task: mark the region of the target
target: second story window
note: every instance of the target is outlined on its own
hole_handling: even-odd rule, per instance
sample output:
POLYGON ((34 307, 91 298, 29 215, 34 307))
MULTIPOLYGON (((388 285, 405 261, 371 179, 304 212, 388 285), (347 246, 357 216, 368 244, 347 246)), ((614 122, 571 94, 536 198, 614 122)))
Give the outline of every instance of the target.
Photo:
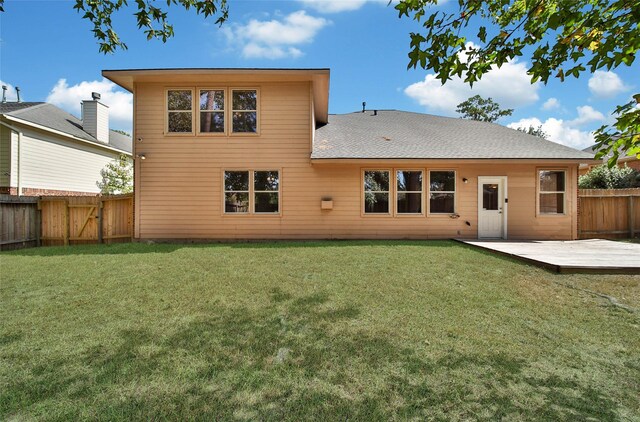
POLYGON ((200 133, 225 133, 225 91, 221 89, 222 90, 199 90, 199 97, 200 121, 200 133))
POLYGON ((258 97, 257 90, 231 90, 232 100, 232 133, 257 133, 258 129, 258 117, 257 113, 258 101, 258 97))
POLYGON ((193 133, 192 116, 192 90, 188 89, 184 90, 181 89, 167 90, 167 129, 169 133, 193 133))

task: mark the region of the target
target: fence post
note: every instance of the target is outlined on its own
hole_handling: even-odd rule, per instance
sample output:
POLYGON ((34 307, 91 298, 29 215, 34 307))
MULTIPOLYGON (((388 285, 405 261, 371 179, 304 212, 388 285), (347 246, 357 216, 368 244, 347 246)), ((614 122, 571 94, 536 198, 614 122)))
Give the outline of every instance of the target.
POLYGON ((64 203, 65 208, 64 219, 64 232, 63 237, 64 241, 64 245, 67 246, 69 245, 70 229, 70 217, 69 204, 68 200, 65 200, 64 203))
POLYGON ((42 223, 40 202, 38 200, 38 205, 35 211, 35 222, 36 246, 39 247, 41 246, 41 239, 42 223))
POLYGON ((628 220, 629 238, 633 239, 635 234, 634 221, 635 214, 634 213, 634 196, 629 194, 628 199, 628 220))
POLYGON ((103 243, 103 202, 102 197, 99 201, 98 206, 98 243, 101 244, 103 243))

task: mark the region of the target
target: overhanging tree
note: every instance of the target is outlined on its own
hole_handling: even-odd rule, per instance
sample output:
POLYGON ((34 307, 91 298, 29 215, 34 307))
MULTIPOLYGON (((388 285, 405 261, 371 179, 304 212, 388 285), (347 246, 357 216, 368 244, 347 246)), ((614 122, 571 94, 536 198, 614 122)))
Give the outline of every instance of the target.
MULTIPOLYGON (((528 56, 530 61, 528 71, 532 83, 539 81, 546 83, 552 76, 564 81, 567 76, 578 77, 583 73, 603 69, 611 70, 623 65, 631 66, 640 47, 640 3, 636 0, 458 0, 456 11, 450 12, 440 9, 429 10, 438 0, 401 0, 395 7, 401 16, 411 17, 422 24, 424 31, 410 34, 409 68, 432 69, 443 84, 457 75, 471 86, 494 67, 498 67, 517 57, 528 56), (470 42, 473 37, 478 44, 470 42)), ((596 139, 600 147, 599 158, 611 153, 610 165, 616 162, 618 157, 623 154, 640 156, 640 93, 631 102, 621 105, 616 111, 617 121, 610 127, 603 126, 596 132, 596 139)))

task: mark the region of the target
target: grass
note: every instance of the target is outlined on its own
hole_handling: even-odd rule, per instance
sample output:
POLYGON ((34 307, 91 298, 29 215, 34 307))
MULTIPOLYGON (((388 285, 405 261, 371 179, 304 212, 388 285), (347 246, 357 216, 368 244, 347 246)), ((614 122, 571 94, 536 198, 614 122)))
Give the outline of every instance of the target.
POLYGON ((640 276, 560 275, 447 241, 326 242, 195 245, 137 244, 30 249, 1 254, 0 315, 0 420, 129 420, 134 419, 227 420, 502 420, 640 420, 640 314, 623 311, 603 299, 562 285, 570 285, 614 295, 627 305, 640 309, 640 276))

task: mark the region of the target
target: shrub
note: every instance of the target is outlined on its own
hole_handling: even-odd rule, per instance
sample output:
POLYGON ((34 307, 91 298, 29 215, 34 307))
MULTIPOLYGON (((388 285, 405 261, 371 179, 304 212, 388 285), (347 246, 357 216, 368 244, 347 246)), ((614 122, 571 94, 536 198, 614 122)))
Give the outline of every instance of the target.
POLYGON ((626 166, 622 167, 615 166, 610 169, 605 163, 594 168, 588 173, 579 177, 579 189, 620 189, 640 187, 640 172, 626 166))

